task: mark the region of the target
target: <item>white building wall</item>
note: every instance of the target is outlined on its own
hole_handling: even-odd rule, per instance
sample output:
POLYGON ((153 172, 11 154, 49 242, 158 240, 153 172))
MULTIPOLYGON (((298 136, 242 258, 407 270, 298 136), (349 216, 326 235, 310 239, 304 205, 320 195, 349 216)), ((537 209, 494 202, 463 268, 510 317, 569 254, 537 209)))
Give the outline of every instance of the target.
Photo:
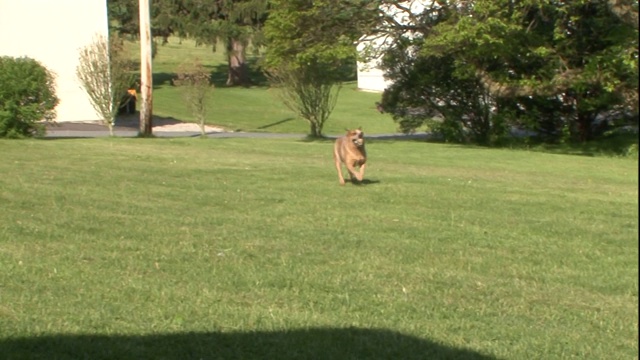
POLYGON ((375 92, 383 92, 391 82, 385 79, 383 71, 378 67, 379 59, 374 59, 368 62, 357 62, 357 82, 359 90, 375 92))
POLYGON ((36 59, 56 75, 56 94, 60 100, 56 110, 56 121, 93 121, 101 119, 89 102, 88 96, 80 86, 75 73, 78 63, 79 49, 91 43, 97 33, 108 37, 108 24, 106 0, 0 0, 0 56, 27 57, 36 59))
MULTIPOLYGON (((366 91, 381 92, 385 90, 392 82, 384 78, 384 73, 379 67, 381 56, 371 58, 368 62, 357 62, 357 77, 358 89, 366 91)), ((392 46, 387 39, 364 36, 360 41, 357 46, 358 51, 361 52, 370 47, 383 51, 387 47, 392 46)), ((434 0, 409 0, 399 3, 410 10, 415 14, 422 12, 428 6, 434 6, 434 0)), ((388 14, 394 17, 396 21, 402 24, 407 24, 411 22, 405 13, 392 5, 388 5, 384 10, 388 14)))

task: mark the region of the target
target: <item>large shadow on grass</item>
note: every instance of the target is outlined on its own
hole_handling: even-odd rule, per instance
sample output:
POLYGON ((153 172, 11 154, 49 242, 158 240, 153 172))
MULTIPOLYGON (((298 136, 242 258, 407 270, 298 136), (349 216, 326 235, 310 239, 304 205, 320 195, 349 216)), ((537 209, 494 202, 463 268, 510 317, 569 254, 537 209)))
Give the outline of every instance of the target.
MULTIPOLYGON (((246 87, 269 87, 269 81, 259 63, 259 57, 249 56, 246 61, 250 83, 246 87)), ((229 68, 227 63, 212 65, 204 65, 211 73, 211 79, 214 85, 219 88, 230 87, 226 84, 229 68)), ((176 77, 177 73, 166 73, 154 72, 153 77, 154 89, 164 85, 173 85, 172 82, 176 77)), ((354 59, 353 63, 338 70, 342 75, 343 82, 357 81, 356 63, 354 59)))
POLYGON ((372 179, 363 179, 360 181, 353 181, 350 179, 345 179, 346 184, 347 183, 350 183, 356 186, 366 186, 376 184, 378 184, 382 182, 380 180, 372 179))
MULTIPOLYGON (((257 64, 257 59, 252 58, 247 61, 248 67, 248 75, 252 82, 247 86, 268 87, 268 81, 261 68, 257 64)), ((210 71, 211 76, 211 80, 215 87, 220 88, 230 87, 226 84, 228 73, 228 64, 218 64, 216 65, 205 65, 205 68, 210 71)), ((153 72, 153 86, 154 90, 164 86, 174 86, 173 81, 179 75, 175 72, 153 72)))
MULTIPOLYGON (((161 72, 157 72, 153 74, 153 89, 156 90, 166 86, 174 86, 173 81, 177 78, 178 74, 177 73, 161 72)), ((216 88, 226 88, 231 87, 226 84, 227 76, 226 72, 222 73, 221 71, 226 71, 226 66, 219 65, 221 66, 208 66, 206 67, 212 70, 211 77, 212 82, 216 88)), ((251 77, 252 82, 247 87, 267 87, 268 83, 263 74, 258 77, 251 77)))
POLYGON ((153 85, 153 89, 156 90, 163 86, 174 86, 173 84, 173 80, 177 77, 177 73, 157 72, 153 73, 152 77, 153 85))
POLYGON ((188 359, 277 359, 281 360, 298 359, 331 359, 335 360, 348 359, 464 359, 487 360, 496 358, 470 350, 452 347, 432 341, 385 330, 376 330, 352 328, 337 329, 333 328, 318 328, 314 329, 274 332, 226 333, 191 333, 136 336, 80 335, 51 335, 28 338, 0 339, 0 353, 4 359, 75 359, 117 359, 121 360, 132 359, 140 360, 149 359, 183 360, 188 359))
MULTIPOLYGON (((269 86, 269 83, 263 71, 257 64, 257 58, 249 58, 247 61, 248 71, 248 75, 251 82, 248 86, 265 87, 269 86)), ((216 87, 229 87, 226 83, 228 75, 228 64, 219 64, 214 66, 206 66, 211 70, 212 74, 212 81, 216 87)))

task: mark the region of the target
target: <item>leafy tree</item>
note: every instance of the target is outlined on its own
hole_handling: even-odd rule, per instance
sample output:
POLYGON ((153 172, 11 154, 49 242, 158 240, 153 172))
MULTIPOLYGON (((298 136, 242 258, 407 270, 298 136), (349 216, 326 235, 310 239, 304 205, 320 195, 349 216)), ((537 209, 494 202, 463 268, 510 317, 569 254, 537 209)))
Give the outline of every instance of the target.
POLYGON ((321 0, 317 1, 301 0, 272 0, 269 16, 264 29, 266 51, 264 65, 268 72, 272 85, 282 90, 284 103, 310 124, 310 135, 314 137, 321 136, 323 126, 333 110, 341 84, 352 70, 356 57, 354 42, 364 33, 364 29, 375 20, 377 12, 377 3, 359 0, 321 0))
POLYGON ((556 64, 555 70, 563 74, 560 82, 557 76, 550 77, 550 81, 555 81, 553 91, 563 96, 564 103, 572 105, 573 111, 571 115, 570 130, 574 138, 584 141, 592 138, 592 124, 596 116, 608 110, 613 110, 620 107, 637 108, 638 74, 638 33, 637 24, 634 28, 621 20, 619 16, 611 12, 607 2, 596 2, 578 1, 557 14, 554 49, 557 55, 551 54, 550 59, 556 64))
POLYGON ((427 7, 420 13, 414 14, 411 9, 400 4, 388 4, 386 18, 390 18, 390 14, 397 14, 390 19, 385 20, 388 32, 384 35, 394 38, 393 45, 385 54, 382 60, 382 66, 388 78, 393 79, 393 84, 383 93, 382 108, 391 113, 403 132, 411 132, 423 125, 428 125, 430 130, 442 134, 447 141, 489 143, 505 134, 501 119, 494 118, 491 113, 497 104, 496 99, 487 90, 473 72, 460 71, 458 56, 454 51, 428 53, 421 51, 427 44, 428 37, 432 35, 436 28, 459 16, 466 10, 462 8, 437 6, 427 7), (397 21, 402 17, 405 21, 397 21))
MULTIPOLYGON (((407 56, 391 50, 385 60, 385 67, 391 79, 403 79, 407 73, 392 71, 403 61, 406 69, 433 58, 449 59, 440 63, 444 74, 451 74, 450 78, 437 83, 412 84, 416 89, 438 87, 447 98, 439 100, 442 105, 454 92, 446 92, 447 80, 475 79, 489 96, 479 100, 491 110, 488 116, 490 133, 500 132, 506 121, 530 125, 537 129, 550 126, 549 116, 558 117, 552 132, 559 136, 566 134, 579 141, 592 138, 591 125, 597 114, 620 108, 637 112, 638 62, 638 26, 628 19, 637 19, 637 2, 629 3, 624 0, 600 1, 580 0, 572 2, 531 0, 518 1, 504 0, 478 0, 471 2, 440 2, 418 14, 412 14, 410 25, 388 22, 383 31, 396 38, 396 44, 413 43, 403 49, 411 54, 407 56), (532 124, 530 113, 545 114, 543 123, 532 124)), ((435 111, 445 116, 445 120, 462 122, 461 126, 468 129, 469 115, 456 118, 448 118, 441 107, 426 103, 422 113, 431 115, 435 111)), ((394 110, 396 119, 403 119, 402 104, 394 102, 397 97, 387 95, 385 106, 394 110)), ((421 92, 413 93, 417 101, 421 92)), ((461 106, 455 100, 450 106, 461 106)), ((430 116, 419 117, 425 122, 430 116)), ((491 137, 481 136, 485 140, 491 137)))
POLYGON ((0 137, 16 138, 40 135, 44 132, 44 126, 38 122, 42 120, 52 121, 55 116, 55 108, 59 101, 55 93, 55 79, 54 74, 36 60, 27 57, 17 58, 2 56, 0 60, 0 137))
MULTIPOLYGON (((505 128, 499 125, 499 120, 491 115, 491 109, 496 106, 496 101, 476 77, 455 73, 454 59, 450 56, 422 56, 411 61, 409 66, 397 66, 390 74, 394 79, 394 83, 387 88, 383 95, 382 105, 385 110, 391 113, 403 132, 408 133, 423 125, 428 125, 431 131, 441 134, 448 141, 488 144, 504 136, 505 128)), ((394 52, 408 52, 406 47, 397 47, 394 52)), ((386 55, 396 58, 390 53, 386 55)))

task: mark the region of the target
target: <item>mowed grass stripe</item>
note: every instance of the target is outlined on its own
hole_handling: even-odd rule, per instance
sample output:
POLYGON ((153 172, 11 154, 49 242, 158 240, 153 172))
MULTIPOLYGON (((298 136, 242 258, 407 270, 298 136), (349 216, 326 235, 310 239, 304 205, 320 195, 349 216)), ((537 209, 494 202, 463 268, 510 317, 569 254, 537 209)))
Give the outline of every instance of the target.
MULTIPOLYGON (((150 338, 151 334, 173 334, 173 340, 138 354, 154 357, 193 345, 179 334, 281 334, 281 340, 240 344, 247 351, 262 351, 266 358, 293 358, 309 343, 297 343, 285 334, 306 329, 378 329, 421 339, 437 350, 435 358, 448 358, 446 349, 468 350, 499 358, 637 358, 638 243, 637 162, 621 159, 564 156, 516 151, 475 149, 438 144, 374 141, 369 144, 368 185, 339 187, 332 163, 332 143, 265 139, 115 139, 1 141, 5 161, 0 164, 0 295, 0 347, 18 354, 24 350, 13 338, 83 334, 150 338)), ((388 348, 377 355, 404 353, 415 359, 426 349, 408 341, 383 341, 395 338, 389 334, 379 340, 388 348)), ((237 350, 228 350, 205 346, 198 354, 234 358, 237 350)), ((65 341, 59 339, 46 344, 58 352, 65 341)), ((98 347, 89 356, 116 351, 98 347)), ((316 345, 334 338, 322 335, 316 345)), ((353 358, 367 354, 359 347, 353 358)))

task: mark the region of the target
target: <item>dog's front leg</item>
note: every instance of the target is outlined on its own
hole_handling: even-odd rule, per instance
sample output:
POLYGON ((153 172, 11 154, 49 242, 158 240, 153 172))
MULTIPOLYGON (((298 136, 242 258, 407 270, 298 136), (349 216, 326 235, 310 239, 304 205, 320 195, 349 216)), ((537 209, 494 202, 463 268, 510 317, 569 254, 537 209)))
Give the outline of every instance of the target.
POLYGON ((346 165, 351 181, 354 182, 354 180, 362 181, 361 180, 359 173, 356 172, 355 165, 351 163, 347 163, 346 165))
POLYGON ((343 177, 341 165, 341 159, 340 161, 339 157, 334 157, 335 161, 335 165, 338 173, 340 186, 341 185, 345 185, 345 181, 343 177))
POLYGON ((362 164, 360 167, 357 178, 359 180, 357 181, 362 181, 364 177, 364 173, 366 164, 362 164))

